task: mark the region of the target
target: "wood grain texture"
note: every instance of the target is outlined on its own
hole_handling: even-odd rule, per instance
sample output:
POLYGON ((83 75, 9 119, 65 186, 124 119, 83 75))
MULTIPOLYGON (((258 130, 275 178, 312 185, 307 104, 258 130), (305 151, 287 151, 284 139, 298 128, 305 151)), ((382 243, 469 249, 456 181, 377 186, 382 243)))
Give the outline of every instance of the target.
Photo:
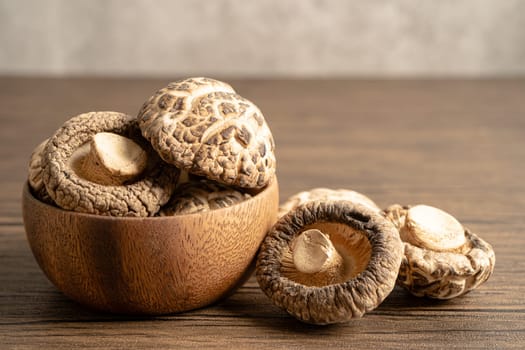
POLYGON ((114 110, 136 115, 144 99, 169 80, 67 79, 35 79, 1 78, 0 83, 0 154, 1 172, 0 179, 0 347, 9 349, 132 348, 328 348, 466 348, 523 349, 525 342, 525 236, 523 232, 525 225, 525 80, 418 81, 315 80, 301 81, 229 81, 239 93, 258 104, 275 136, 281 201, 297 192, 319 186, 351 189, 366 193, 383 208, 393 203, 433 205, 454 215, 467 227, 493 245, 496 255, 494 275, 477 290, 450 301, 437 301, 413 297, 398 288, 375 310, 358 319, 342 325, 319 327, 301 324, 273 305, 260 290, 253 277, 232 296, 209 307, 185 313, 158 317, 133 317, 101 313, 84 308, 63 295, 49 282, 36 263, 25 237, 21 212, 21 194, 31 150, 71 116, 91 110, 114 110))
POLYGON ((246 275, 252 271, 257 251, 267 232, 276 220, 278 207, 278 184, 275 178, 267 187, 249 199, 229 207, 192 214, 149 218, 117 217, 86 214, 60 209, 37 200, 30 192, 28 186, 24 186, 22 201, 24 225, 28 241, 34 256, 41 268, 57 288, 72 299, 95 309, 117 313, 154 315, 186 311, 206 306, 226 296, 246 280, 246 275))

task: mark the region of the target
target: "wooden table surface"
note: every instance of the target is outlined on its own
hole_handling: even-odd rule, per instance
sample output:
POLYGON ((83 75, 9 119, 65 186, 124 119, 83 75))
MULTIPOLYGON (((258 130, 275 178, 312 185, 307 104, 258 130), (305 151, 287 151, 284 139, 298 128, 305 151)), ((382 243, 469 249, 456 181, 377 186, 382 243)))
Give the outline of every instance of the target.
POLYGON ((330 326, 316 326, 301 324, 273 305, 261 291, 253 277, 231 297, 212 306, 187 313, 157 317, 129 317, 95 312, 70 301, 49 282, 36 264, 26 241, 21 214, 20 198, 29 156, 33 148, 73 115, 92 110, 113 110, 136 114, 145 99, 169 80, 107 79, 60 79, 0 78, 0 296, 0 349, 91 348, 288 348, 525 348, 525 140, 525 80, 468 80, 403 81, 331 80, 239 80, 231 82, 238 92, 258 104, 266 117, 276 141, 281 200, 299 191, 320 187, 353 189, 367 194, 383 208, 392 203, 411 204, 425 203, 441 208, 453 214, 465 225, 492 244, 497 255, 494 275, 476 291, 449 301, 437 301, 413 297, 398 287, 376 310, 345 324, 330 326))

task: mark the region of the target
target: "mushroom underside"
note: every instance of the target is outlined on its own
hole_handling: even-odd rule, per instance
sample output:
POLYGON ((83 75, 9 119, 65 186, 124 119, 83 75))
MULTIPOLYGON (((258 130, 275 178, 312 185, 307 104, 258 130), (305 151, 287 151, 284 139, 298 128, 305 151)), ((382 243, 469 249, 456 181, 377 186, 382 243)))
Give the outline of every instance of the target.
POLYGON ((400 236, 404 244, 404 254, 400 268, 397 284, 405 288, 413 295, 441 299, 450 299, 466 293, 476 288, 490 277, 494 268, 495 260, 495 255, 491 246, 475 234, 464 228, 456 218, 441 209, 426 205, 404 206, 394 204, 385 209, 384 216, 392 222, 400 232, 400 236))
MULTIPOLYGON (((336 270, 332 272, 330 278, 324 278, 315 274, 300 272, 294 265, 293 253, 291 247, 286 247, 283 255, 281 271, 282 275, 298 283, 309 286, 320 286, 342 283, 355 277, 366 269, 371 257, 371 245, 364 233, 349 226, 340 223, 324 222, 320 222, 305 227, 301 232, 314 229, 321 231, 328 236, 335 250, 334 254, 338 254, 341 258, 341 266, 336 270)), ((300 233, 294 240, 300 237, 300 233)))
POLYGON ((43 181, 47 191, 56 204, 64 209, 100 215, 123 216, 152 216, 168 201, 175 187, 180 172, 176 168, 163 163, 155 153, 142 138, 135 119, 122 113, 112 112, 92 112, 79 115, 69 120, 51 137, 44 150, 44 158, 43 181), (80 169, 89 143, 94 135, 101 132, 109 132, 128 137, 142 145, 147 150, 149 162, 146 169, 141 177, 132 183, 120 185, 102 185, 82 177, 80 169))
POLYGON ((359 317, 378 306, 394 287, 402 255, 402 245, 397 231, 393 225, 378 214, 361 205, 345 201, 329 201, 325 202, 311 202, 301 205, 279 219, 264 241, 257 259, 257 280, 265 294, 277 305, 301 321, 316 324, 326 324, 344 322, 354 317, 359 317), (344 275, 342 281, 319 286, 309 286, 301 283, 297 276, 291 276, 284 265, 289 258, 289 254, 293 240, 306 230, 313 228, 326 231, 339 251, 349 246, 357 247, 349 254, 345 254, 344 275))
POLYGON ((403 287, 416 296, 422 296, 439 299, 450 299, 466 293, 476 288, 487 280, 492 274, 495 263, 495 255, 491 246, 475 234, 465 229, 465 234, 468 244, 462 252, 438 252, 418 247, 406 242, 404 244, 404 253, 397 280, 397 284, 403 287))

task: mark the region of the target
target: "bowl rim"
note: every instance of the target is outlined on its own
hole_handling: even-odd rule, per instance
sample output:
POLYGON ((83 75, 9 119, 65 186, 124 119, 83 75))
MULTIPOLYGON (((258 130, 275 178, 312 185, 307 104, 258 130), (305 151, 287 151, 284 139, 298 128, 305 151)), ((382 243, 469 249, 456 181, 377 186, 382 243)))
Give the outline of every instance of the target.
POLYGON ((261 194, 270 192, 273 187, 276 187, 277 193, 279 195, 277 175, 274 175, 266 186, 260 189, 248 189, 251 197, 245 200, 226 207, 186 214, 180 214, 168 216, 121 216, 101 215, 89 213, 79 212, 72 210, 67 210, 51 204, 44 202, 36 197, 35 196, 32 191, 28 180, 25 181, 22 192, 22 204, 24 207, 24 202, 26 198, 37 205, 51 210, 69 215, 74 215, 87 218, 94 218, 111 221, 116 220, 134 220, 138 221, 147 220, 155 220, 160 221, 167 220, 171 220, 197 216, 205 214, 224 212, 229 211, 238 206, 245 205, 249 203, 260 199, 261 194))

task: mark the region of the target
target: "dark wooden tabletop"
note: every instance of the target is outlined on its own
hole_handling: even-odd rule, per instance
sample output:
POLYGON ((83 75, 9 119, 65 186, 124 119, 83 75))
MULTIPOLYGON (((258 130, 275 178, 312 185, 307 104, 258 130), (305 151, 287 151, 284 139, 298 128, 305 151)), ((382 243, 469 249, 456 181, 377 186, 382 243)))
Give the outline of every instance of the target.
POLYGON ((230 80, 239 93, 257 103, 265 115, 276 140, 281 200, 299 191, 320 187, 353 189, 367 194, 382 207, 395 203, 406 204, 424 203, 444 209, 493 245, 496 253, 496 266, 493 276, 477 290, 448 302, 413 297, 397 287, 376 310, 345 324, 321 327, 302 324, 271 304, 253 277, 231 297, 207 308, 184 313, 159 317, 128 317, 95 312, 70 301, 49 282, 36 264, 26 241, 21 214, 21 190, 27 175, 27 165, 31 150, 70 117, 90 110, 113 110, 136 114, 145 99, 170 80, 98 79, 40 79, 0 78, 0 301, 0 348, 15 349, 38 348, 68 349, 81 347, 110 348, 303 348, 525 348, 525 84, 525 80, 407 80, 403 81, 333 80, 230 80))

